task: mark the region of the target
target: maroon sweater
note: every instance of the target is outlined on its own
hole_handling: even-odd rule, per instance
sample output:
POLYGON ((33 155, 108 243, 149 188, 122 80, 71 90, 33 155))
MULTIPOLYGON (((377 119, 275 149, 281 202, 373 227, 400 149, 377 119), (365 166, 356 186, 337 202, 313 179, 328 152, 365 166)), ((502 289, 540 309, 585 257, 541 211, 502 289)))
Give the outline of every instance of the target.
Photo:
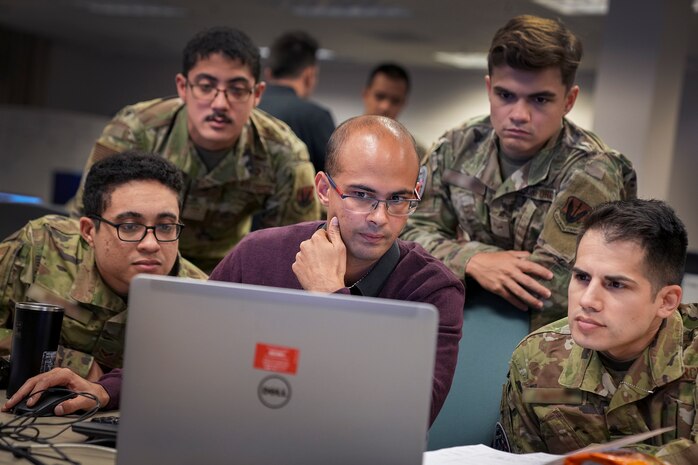
MULTIPOLYGON (((434 422, 443 404, 450 388, 456 364, 463 317, 464 289, 462 284, 449 269, 414 242, 398 240, 396 252, 397 263, 390 274, 382 277, 380 263, 356 286, 362 291, 371 289, 375 283, 380 284, 386 278, 375 297, 407 301, 431 303, 439 310, 439 325, 431 408, 430 425, 434 422)), ((249 234, 219 263, 210 276, 211 280, 261 285, 294 289, 302 288, 291 268, 302 241, 307 240, 324 223, 320 222, 307 222, 289 226, 259 230, 249 234)), ((344 288, 338 292, 349 293, 348 289, 344 288)))

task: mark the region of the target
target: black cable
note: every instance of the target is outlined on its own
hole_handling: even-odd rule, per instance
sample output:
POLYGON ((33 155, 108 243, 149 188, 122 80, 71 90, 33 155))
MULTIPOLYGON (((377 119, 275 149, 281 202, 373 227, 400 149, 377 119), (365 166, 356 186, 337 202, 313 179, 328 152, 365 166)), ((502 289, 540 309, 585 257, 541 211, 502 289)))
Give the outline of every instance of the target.
MULTIPOLYGON (((0 450, 8 451, 19 458, 23 458, 36 465, 47 465, 35 457, 38 455, 65 462, 72 465, 79 465, 79 463, 71 459, 62 451, 49 442, 67 430, 76 422, 83 421, 92 416, 98 411, 101 405, 96 396, 87 392, 76 392, 68 389, 64 389, 66 393, 65 398, 61 399, 59 403, 81 395, 96 402, 94 407, 76 416, 64 417, 65 421, 55 421, 56 416, 52 422, 41 422, 42 411, 29 412, 17 416, 5 423, 0 423, 0 450), (52 457, 45 454, 32 452, 26 447, 11 444, 8 439, 19 443, 26 442, 34 442, 40 444, 47 445, 58 457, 52 457), (48 436, 41 436, 40 426, 60 426, 67 425, 56 433, 48 436)), ((35 395, 45 391, 38 391, 35 395)))

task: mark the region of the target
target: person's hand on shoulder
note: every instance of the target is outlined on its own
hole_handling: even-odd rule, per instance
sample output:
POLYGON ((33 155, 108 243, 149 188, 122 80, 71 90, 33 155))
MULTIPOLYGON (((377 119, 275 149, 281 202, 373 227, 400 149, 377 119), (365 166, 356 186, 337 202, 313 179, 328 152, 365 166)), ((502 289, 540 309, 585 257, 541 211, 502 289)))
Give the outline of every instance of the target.
POLYGON ((476 254, 471 258, 466 267, 466 274, 472 277, 485 289, 502 297, 520 310, 524 311, 531 307, 541 309, 544 303, 537 297, 549 298, 551 294, 550 290, 537 282, 534 277, 549 280, 553 278, 553 273, 543 266, 528 260, 530 253, 525 251, 503 251, 499 252, 484 252, 476 254))
MULTIPOLYGON (((38 393, 54 386, 63 386, 75 392, 86 392, 94 395, 99 401, 101 406, 105 406, 109 401, 109 396, 106 391, 101 385, 86 380, 67 368, 55 368, 48 372, 42 373, 27 380, 1 408, 3 412, 9 411, 26 396, 32 395, 27 402, 27 407, 31 407, 42 397, 38 393)), ((59 416, 73 413, 79 410, 89 410, 95 407, 95 401, 85 396, 79 396, 61 403, 55 408, 54 414, 59 416)))
POLYGON ((331 293, 345 287, 344 278, 346 271, 346 248, 342 240, 337 218, 333 217, 327 224, 327 230, 319 229, 307 240, 302 242, 292 269, 304 290, 310 291, 325 292, 331 293))

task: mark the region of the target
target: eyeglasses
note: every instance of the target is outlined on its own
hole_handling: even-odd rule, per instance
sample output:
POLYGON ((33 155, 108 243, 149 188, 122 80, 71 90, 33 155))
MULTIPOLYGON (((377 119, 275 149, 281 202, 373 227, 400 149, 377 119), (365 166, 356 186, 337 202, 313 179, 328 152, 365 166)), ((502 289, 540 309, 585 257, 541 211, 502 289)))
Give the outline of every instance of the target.
POLYGON ((143 224, 131 222, 121 223, 113 223, 97 215, 90 215, 89 217, 95 220, 103 222, 115 228, 119 239, 125 242, 141 242, 145 237, 148 230, 152 230, 156 240, 159 242, 174 242, 178 239, 185 225, 177 223, 163 223, 152 226, 147 226, 143 224))
POLYGON ((337 192, 340 196, 343 202, 344 209, 350 212, 359 213, 368 213, 378 208, 380 203, 385 203, 386 207, 388 213, 394 216, 407 216, 412 214, 416 209, 421 199, 416 189, 414 191, 415 199, 385 199, 383 200, 370 197, 368 193, 359 193, 363 195, 355 195, 343 194, 337 186, 329 174, 325 173, 330 184, 337 192))
POLYGON ((221 89, 207 82, 201 83, 192 83, 187 81, 187 82, 195 99, 211 102, 216 99, 219 93, 222 92, 229 103, 243 103, 249 100, 250 95, 255 91, 256 85, 251 88, 243 86, 231 85, 221 89))

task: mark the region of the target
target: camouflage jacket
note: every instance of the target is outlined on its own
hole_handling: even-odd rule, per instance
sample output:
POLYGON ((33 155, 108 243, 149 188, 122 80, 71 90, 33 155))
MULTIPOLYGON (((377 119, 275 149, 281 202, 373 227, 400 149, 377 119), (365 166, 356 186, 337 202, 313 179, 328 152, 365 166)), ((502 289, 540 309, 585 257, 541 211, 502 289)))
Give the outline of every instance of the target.
POLYGON ((425 158, 420 177, 426 176, 425 194, 418 210, 409 220, 401 238, 416 241, 442 261, 458 276, 464 277, 467 263, 476 253, 509 250, 531 251, 530 259, 553 271, 553 281, 539 281, 553 292, 551 298, 544 301, 543 311, 531 311, 531 328, 535 329, 565 316, 567 311, 567 287, 570 275, 569 266, 574 257, 577 235, 582 219, 591 208, 602 202, 636 197, 636 177, 629 161, 622 155, 608 148, 593 134, 564 119, 559 136, 554 138, 530 161, 503 181, 500 173, 497 137, 487 116, 470 121, 442 136, 425 158))
POLYGON ((577 346, 572 339, 566 318, 538 330, 525 338, 514 351, 501 404, 501 421, 512 452, 523 453, 538 451, 561 454, 595 443, 602 443, 624 436, 669 426, 677 428, 631 448, 657 456, 672 464, 698 464, 698 419, 696 415, 698 364, 698 305, 683 305, 663 323, 656 337, 630 368, 617 387, 596 351, 577 346))
MULTIPOLYGON (((124 340, 124 332, 127 314, 126 302, 103 282, 96 267, 93 249, 81 238, 78 220, 54 215, 49 215, 30 222, 22 229, 13 234, 0 244, 0 347, 10 347, 12 319, 15 302, 30 301, 52 303, 62 306, 65 311, 63 319, 59 353, 63 355, 59 365, 69 367, 85 378, 95 360, 107 368, 122 367, 124 340)), ((186 260, 179 257, 173 270, 172 275, 203 279, 207 277, 204 273, 186 260)))
MULTIPOLYGON (((123 108, 106 127, 91 152, 84 173, 98 160, 117 152, 134 149, 156 152, 179 167, 185 176, 185 194, 181 217, 186 226, 179 241, 181 254, 208 272, 250 230, 252 216, 259 213, 261 227, 276 226, 318 219, 320 214, 319 205, 314 193, 314 171, 305 146, 284 123, 259 110, 254 110, 237 143, 217 166, 210 173, 199 157, 196 149, 188 134, 186 108, 178 97, 143 102, 123 108)), ((82 209, 82 184, 70 207, 72 216, 79 216, 82 209)))

